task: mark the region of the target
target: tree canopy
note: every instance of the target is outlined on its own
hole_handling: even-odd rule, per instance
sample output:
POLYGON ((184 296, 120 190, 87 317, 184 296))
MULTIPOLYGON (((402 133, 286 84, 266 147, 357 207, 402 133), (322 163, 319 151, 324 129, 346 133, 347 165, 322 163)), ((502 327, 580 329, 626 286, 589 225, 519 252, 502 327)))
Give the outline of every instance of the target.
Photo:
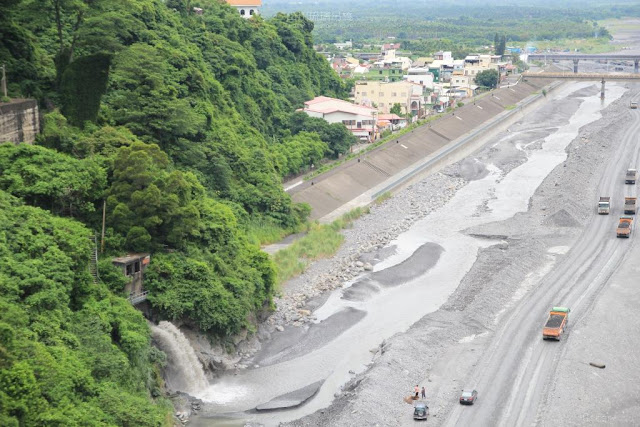
POLYGON ((162 399, 155 401, 151 397, 160 393, 161 380, 154 369, 154 364, 163 362, 163 355, 150 345, 149 329, 141 314, 124 299, 111 294, 103 283, 94 284, 88 269, 90 249, 89 230, 77 221, 55 216, 42 209, 23 205, 19 200, 0 190, 0 426, 33 425, 125 425, 158 426, 164 423, 171 406, 162 399))
POLYGON ((492 69, 490 70, 485 70, 478 73, 475 77, 475 82, 480 86, 487 88, 493 88, 497 87, 498 79, 499 79, 499 75, 497 70, 492 69))
POLYGON ((34 145, 0 144, 0 425, 166 425, 169 407, 160 396, 163 354, 151 347, 149 329, 144 319, 124 297, 124 278, 110 263, 110 258, 131 251, 149 251, 152 255, 144 283, 152 309, 160 319, 174 320, 222 338, 251 326, 272 304, 276 277, 272 260, 260 250, 253 231, 257 224, 286 232, 294 230, 305 222, 309 207, 294 204, 282 187, 282 178, 305 170, 325 159, 347 152, 354 139, 344 126, 309 118, 294 111, 316 95, 347 97, 347 87, 313 48, 313 23, 298 13, 242 19, 234 8, 216 0, 11 0, 0 3, 0 63, 6 63, 11 97, 36 97, 43 113, 43 128, 34 145), (105 250, 98 265, 101 281, 95 284, 89 271, 92 237, 100 229, 104 205, 106 222, 105 250), (191 13, 196 5, 204 10, 202 15, 191 13))

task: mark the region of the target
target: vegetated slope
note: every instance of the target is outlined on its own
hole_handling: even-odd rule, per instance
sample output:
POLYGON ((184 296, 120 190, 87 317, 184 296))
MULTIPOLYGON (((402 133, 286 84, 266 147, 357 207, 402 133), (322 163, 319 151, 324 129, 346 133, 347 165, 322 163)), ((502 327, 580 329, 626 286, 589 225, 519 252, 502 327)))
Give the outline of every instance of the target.
POLYGON ((5 192, 0 190, 0 426, 61 425, 121 425, 156 426, 164 423, 170 413, 170 405, 162 399, 154 403, 150 396, 159 396, 161 384, 156 368, 164 359, 164 355, 150 345, 149 329, 141 314, 124 299, 114 295, 102 284, 94 284, 88 268, 91 245, 89 238, 90 231, 78 221, 57 217, 41 209, 27 206, 5 192))
POLYGON ((204 329, 226 334, 247 326, 247 317, 270 302, 274 277, 271 263, 252 242, 252 232, 261 229, 292 230, 304 221, 309 208, 293 204, 281 186, 281 177, 329 154, 348 149, 349 141, 344 134, 295 114, 293 109, 317 94, 345 96, 345 87, 322 57, 313 52, 311 34, 313 24, 299 14, 275 16, 271 21, 242 19, 233 8, 216 1, 105 0, 86 2, 15 0, 2 8, 5 33, 0 50, 8 65, 12 94, 38 97, 44 107, 60 106, 45 115, 43 133, 38 143, 50 149, 2 147, 0 156, 1 172, 6 175, 0 187, 30 203, 62 215, 76 216, 96 231, 100 226, 102 199, 107 201, 107 252, 176 250, 151 263, 148 286, 153 304, 169 317, 187 316, 204 329), (214 287, 222 287, 201 307, 191 299, 214 287), (195 277, 187 271, 191 261, 203 262, 208 270, 195 277), (222 292, 233 304, 220 304, 222 292), (205 11, 201 16, 192 11, 198 5, 205 11))
POLYGON ((344 130, 293 112, 314 95, 345 96, 345 88, 324 59, 312 52, 312 23, 299 14, 279 15, 270 20, 240 18, 235 10, 217 1, 133 0, 64 1, 12 0, 0 4, 0 62, 6 63, 11 97, 37 97, 44 112, 43 131, 35 146, 0 144, 0 212, 2 216, 0 280, 2 304, 0 343, 1 424, 79 424, 158 425, 167 411, 150 402, 149 395, 156 385, 151 363, 159 357, 149 346, 149 332, 142 319, 123 297, 124 281, 110 265, 110 257, 129 251, 147 251, 153 253, 144 284, 155 314, 224 337, 252 326, 262 311, 270 307, 275 281, 273 262, 256 245, 266 230, 274 235, 298 227, 308 215, 308 207, 293 204, 281 185, 281 177, 348 148, 353 138, 344 130), (101 255, 100 276, 105 284, 91 285, 88 270, 90 236, 101 228, 103 200, 106 204, 106 252, 101 255), (194 5, 203 8, 203 16, 192 13, 194 5))

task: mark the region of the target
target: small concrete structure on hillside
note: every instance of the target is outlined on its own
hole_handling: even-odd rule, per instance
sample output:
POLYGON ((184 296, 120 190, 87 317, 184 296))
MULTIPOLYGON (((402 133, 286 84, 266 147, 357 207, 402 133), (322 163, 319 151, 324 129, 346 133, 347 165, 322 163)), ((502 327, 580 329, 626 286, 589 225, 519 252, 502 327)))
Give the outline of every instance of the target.
POLYGON ((146 253, 135 253, 124 256, 115 258, 111 261, 115 266, 121 269, 123 273, 130 281, 125 287, 125 291, 129 294, 129 299, 134 305, 146 300, 147 293, 143 288, 143 274, 150 261, 150 254, 146 253))
POLYGON ((225 0, 229 5, 236 8, 241 16, 246 19, 250 18, 255 15, 259 14, 259 10, 262 5, 262 0, 225 0))

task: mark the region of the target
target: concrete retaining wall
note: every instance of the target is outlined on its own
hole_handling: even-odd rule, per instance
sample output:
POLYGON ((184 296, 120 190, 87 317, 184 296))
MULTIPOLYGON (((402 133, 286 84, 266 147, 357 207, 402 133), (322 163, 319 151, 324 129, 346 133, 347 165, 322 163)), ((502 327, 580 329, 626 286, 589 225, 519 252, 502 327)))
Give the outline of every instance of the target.
POLYGON ((40 130, 40 126, 38 106, 36 101, 31 99, 14 100, 8 103, 0 103, 0 142, 4 142, 8 141, 16 143, 24 142, 27 143, 33 143, 40 130))

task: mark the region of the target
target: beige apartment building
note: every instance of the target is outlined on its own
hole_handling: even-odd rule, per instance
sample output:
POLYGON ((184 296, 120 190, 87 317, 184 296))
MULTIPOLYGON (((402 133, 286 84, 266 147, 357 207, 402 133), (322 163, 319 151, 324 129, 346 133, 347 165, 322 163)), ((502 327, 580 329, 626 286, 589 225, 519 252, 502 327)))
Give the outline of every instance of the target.
MULTIPOLYGON (((405 114, 412 109, 412 96, 414 96, 416 84, 406 81, 390 82, 369 81, 365 82, 357 82, 355 88, 355 104, 377 107, 378 111, 382 113, 389 113, 394 104, 398 103, 402 108, 402 113, 405 114)), ((422 90, 422 86, 418 85, 420 93, 422 90)))
POLYGON ((473 78, 480 72, 492 69, 495 69, 499 74, 503 74, 506 66, 506 62, 501 61, 501 56, 497 55, 468 55, 464 61, 464 74, 473 78))

